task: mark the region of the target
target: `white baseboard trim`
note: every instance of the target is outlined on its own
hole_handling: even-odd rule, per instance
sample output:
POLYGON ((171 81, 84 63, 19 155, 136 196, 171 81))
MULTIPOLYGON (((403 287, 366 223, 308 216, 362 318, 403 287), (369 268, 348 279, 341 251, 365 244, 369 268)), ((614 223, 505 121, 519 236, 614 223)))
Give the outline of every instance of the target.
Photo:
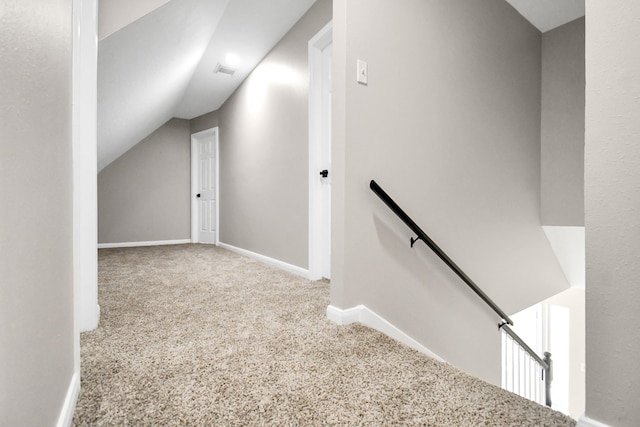
POLYGON ((67 427, 71 426, 80 390, 80 377, 79 372, 74 372, 60 413, 56 427, 67 427))
POLYGON ((333 322, 339 325, 347 325, 353 323, 360 322, 360 312, 366 309, 365 305, 360 305, 347 309, 343 310, 331 305, 327 306, 327 318, 333 322))
POLYGON ((445 360, 424 346, 379 315, 365 306, 360 305, 347 309, 340 309, 330 304, 327 308, 327 318, 333 322, 342 325, 358 322, 401 342, 410 347, 439 361, 445 362, 445 360))
POLYGON ((610 427, 609 425, 592 419, 586 416, 586 415, 582 415, 578 421, 577 426, 580 427, 610 427))
POLYGON ((222 248, 257 260, 305 278, 309 279, 309 271, 300 267, 272 258, 240 248, 221 242, 217 245, 222 248))
POLYGON ((187 244, 192 243, 191 239, 181 239, 179 240, 165 240, 157 241, 135 242, 109 243, 98 243, 98 249, 109 248, 138 247, 148 246, 171 245, 187 244))

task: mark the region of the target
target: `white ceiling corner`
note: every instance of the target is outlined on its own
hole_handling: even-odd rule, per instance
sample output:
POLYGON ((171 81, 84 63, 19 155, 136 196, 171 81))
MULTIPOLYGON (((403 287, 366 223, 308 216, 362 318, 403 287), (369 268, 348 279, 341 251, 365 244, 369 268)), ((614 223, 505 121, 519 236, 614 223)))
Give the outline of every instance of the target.
POLYGON ((505 0, 510 4, 524 17, 543 33, 581 17, 585 15, 585 0, 505 0))
POLYGON ((138 0, 134 1, 128 0, 101 0, 99 3, 99 20, 98 24, 99 40, 102 40, 115 32, 163 5, 170 0, 138 0))

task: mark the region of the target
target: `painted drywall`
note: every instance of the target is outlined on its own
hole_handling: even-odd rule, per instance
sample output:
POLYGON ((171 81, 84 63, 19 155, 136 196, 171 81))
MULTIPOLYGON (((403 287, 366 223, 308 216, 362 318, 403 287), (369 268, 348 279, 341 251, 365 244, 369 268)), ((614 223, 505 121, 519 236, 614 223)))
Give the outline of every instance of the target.
POLYGON ((331 303, 342 309, 364 304, 444 359, 473 374, 498 384, 500 380, 500 335, 496 327, 500 319, 421 243, 409 248, 410 230, 369 190, 369 181, 374 178, 437 243, 508 313, 514 313, 569 286, 543 232, 540 219, 540 116, 541 34, 504 1, 465 2, 408 0, 393 3, 381 0, 358 0, 334 3, 333 136, 332 262, 331 303), (356 60, 368 62, 368 86, 356 82, 356 60))
POLYGON ((541 146, 541 208, 543 224, 553 226, 584 226, 584 107, 585 103, 584 38, 585 19, 581 18, 542 35, 541 146))
POLYGON ((176 108, 182 102, 185 92, 202 57, 224 13, 228 0, 209 1, 205 0, 182 0, 169 2, 99 42, 98 71, 98 167, 99 171, 130 149, 176 115, 176 108))
POLYGON ((587 366, 586 416, 613 426, 640 426, 640 364, 637 357, 640 352, 640 317, 638 313, 640 270, 640 170, 640 119, 640 60, 637 47, 640 36, 640 3, 635 0, 620 0, 614 7, 606 0, 587 1, 586 44, 586 132, 585 157, 585 205, 587 281, 586 285, 587 341, 586 358, 587 366))
POLYGON ((181 119, 172 119, 111 164, 98 174, 98 243, 109 243, 143 242, 190 239, 190 130, 189 121, 181 119))
POLYGON ((188 119, 219 109, 222 105, 261 60, 312 5, 316 0, 182 0, 170 1, 152 10, 162 0, 141 0, 129 3, 118 0, 103 0, 102 8, 113 12, 116 18, 124 17, 123 24, 142 13, 144 15, 100 41, 99 63, 98 108, 100 119, 98 126, 98 171, 110 163, 173 117, 188 119), (213 73, 219 63, 226 65, 225 58, 230 52, 238 55, 239 61, 235 68, 234 78, 213 73))
POLYGON ((3 119, 0 128, 0 419, 0 425, 50 426, 58 423, 67 394, 73 387, 74 372, 73 261, 72 107, 72 0, 54 0, 45 2, 4 1, 0 7, 0 114, 3 119))
MULTIPOLYGON (((228 4, 211 40, 191 78, 180 103, 176 106, 174 117, 191 119, 204 113, 219 109, 222 105, 276 44, 308 10, 316 0, 231 0, 228 4), (226 57, 230 52, 238 56, 238 62, 230 67, 235 70, 233 78, 214 72, 219 64, 230 66, 226 61, 226 57)), ((212 3, 211 0, 198 0, 203 3, 212 3)))
POLYGON ((585 0, 538 0, 534 1, 526 0, 505 0, 510 4, 538 28, 543 33, 551 30, 585 15, 585 0))
POLYGON ((265 58, 219 111, 220 141, 220 240, 224 243, 304 268, 308 265, 308 59, 308 41, 331 20, 331 0, 319 0, 283 38, 265 58))
POLYGON ((557 226, 542 226, 545 234, 571 287, 585 289, 585 227, 557 226))
POLYGON ((217 110, 205 114, 190 120, 190 130, 191 134, 193 134, 219 126, 219 114, 217 110))
POLYGON ((99 39, 101 40, 161 6, 170 0, 139 0, 132 2, 125 0, 102 0, 99 4, 99 39))

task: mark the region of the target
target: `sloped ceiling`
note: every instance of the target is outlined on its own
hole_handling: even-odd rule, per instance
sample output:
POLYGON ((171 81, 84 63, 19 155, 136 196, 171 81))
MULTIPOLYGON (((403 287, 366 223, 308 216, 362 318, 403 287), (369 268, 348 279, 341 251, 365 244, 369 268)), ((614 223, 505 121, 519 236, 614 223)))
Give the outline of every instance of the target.
POLYGON ((177 110, 176 117, 189 119, 219 108, 262 59, 313 4, 316 0, 232 0, 226 10, 223 18, 217 27, 209 45, 193 76, 182 101, 177 110), (224 62, 224 58, 228 52, 234 52, 241 58, 234 77, 213 74, 213 71, 218 63, 224 62))
MULTIPOLYGON (((98 172, 173 117, 189 119, 218 109, 259 62, 313 4, 315 0, 139 0, 133 5, 129 0, 105 0, 100 3, 100 35, 98 65, 98 172), (227 53, 235 53, 241 60, 233 77, 213 74, 216 65, 223 62, 227 53)), ((543 33, 584 15, 584 0, 506 0, 543 33)))
MULTIPOLYGON (((218 109, 256 65, 312 5, 316 0, 172 0, 167 2, 156 1, 161 6, 136 20, 137 14, 133 14, 133 21, 99 41, 98 56, 98 172, 173 117, 189 119, 218 109), (214 75, 216 63, 223 63, 226 53, 235 53, 241 60, 233 77, 214 75)), ((118 26, 127 21, 127 17, 118 16, 118 26)))
POLYGON ((585 0, 505 0, 510 4, 522 15, 542 32, 546 32, 585 15, 585 0))
POLYGON ((110 35, 168 2, 170 0, 138 0, 134 1, 128 0, 100 0, 99 6, 98 34, 100 41, 110 35))

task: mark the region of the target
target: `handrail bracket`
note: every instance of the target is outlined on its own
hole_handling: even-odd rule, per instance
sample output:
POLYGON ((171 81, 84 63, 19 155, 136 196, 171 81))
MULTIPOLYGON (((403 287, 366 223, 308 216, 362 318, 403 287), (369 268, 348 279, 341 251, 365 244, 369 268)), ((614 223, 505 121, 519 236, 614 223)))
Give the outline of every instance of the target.
POLYGON ((547 406, 551 406, 551 382, 553 375, 553 364, 550 353, 544 352, 544 359, 538 355, 508 326, 514 323, 505 312, 479 288, 455 262, 397 205, 397 203, 372 179, 370 182, 370 188, 418 237, 410 237, 410 245, 412 249, 417 241, 422 240, 448 267, 500 317, 500 321, 498 325, 498 329, 509 335, 512 340, 534 360, 542 369, 545 388, 545 397, 547 406))
POLYGON ((513 322, 506 313, 477 286, 430 237, 408 216, 386 192, 372 179, 370 182, 370 189, 399 217, 417 236, 416 238, 410 237, 411 248, 417 241, 421 240, 464 282, 492 309, 503 319, 512 326, 513 322))

